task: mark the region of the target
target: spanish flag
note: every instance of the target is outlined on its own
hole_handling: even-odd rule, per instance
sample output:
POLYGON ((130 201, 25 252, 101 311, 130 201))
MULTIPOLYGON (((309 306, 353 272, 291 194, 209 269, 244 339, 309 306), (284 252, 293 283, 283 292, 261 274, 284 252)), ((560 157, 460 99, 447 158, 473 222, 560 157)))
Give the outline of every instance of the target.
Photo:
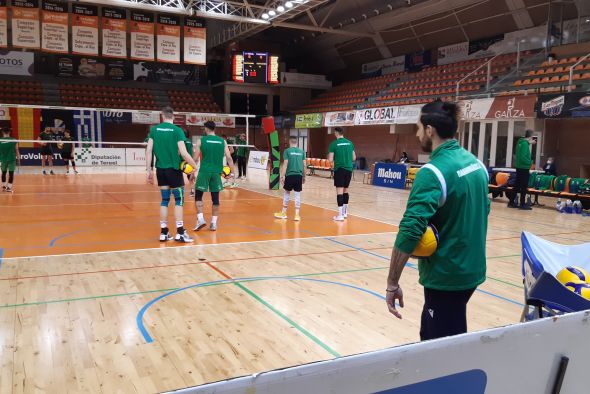
MULTIPOLYGON (((10 108, 10 115, 12 131, 12 136, 17 139, 22 140, 34 140, 38 138, 40 133, 41 109, 23 108, 10 108)), ((34 143, 20 143, 19 146, 32 148, 34 147, 34 143)))

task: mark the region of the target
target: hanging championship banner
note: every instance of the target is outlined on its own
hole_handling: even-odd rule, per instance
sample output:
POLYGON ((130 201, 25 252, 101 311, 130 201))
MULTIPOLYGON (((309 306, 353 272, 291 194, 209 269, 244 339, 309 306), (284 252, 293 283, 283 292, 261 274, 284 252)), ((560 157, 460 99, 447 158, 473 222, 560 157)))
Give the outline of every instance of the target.
POLYGON ((126 39, 126 10, 113 8, 102 8, 102 55, 106 57, 123 58, 127 58, 126 39))
POLYGON ((131 59, 136 60, 141 60, 154 61, 154 16, 152 13, 131 11, 131 59))
POLYGON ((69 48, 68 21, 69 16, 67 3, 44 0, 42 4, 42 50, 55 53, 69 53, 69 48))
POLYGON ((206 36, 205 21, 201 19, 187 18, 185 19, 184 34, 184 63, 189 64, 193 64, 206 65, 206 36))
POLYGON ((40 47, 40 38, 38 0, 12 0, 12 43, 13 47, 39 49, 40 47))
POLYGON ((97 7, 90 5, 76 4, 72 4, 72 53, 77 54, 98 56, 98 11, 97 7))
POLYGON ((8 24, 7 19, 7 13, 6 0, 0 0, 0 47, 7 47, 8 45, 7 24, 8 24))
POLYGON ((176 63, 180 63, 180 19, 178 16, 166 15, 158 15, 157 36, 157 60, 163 62, 176 63))

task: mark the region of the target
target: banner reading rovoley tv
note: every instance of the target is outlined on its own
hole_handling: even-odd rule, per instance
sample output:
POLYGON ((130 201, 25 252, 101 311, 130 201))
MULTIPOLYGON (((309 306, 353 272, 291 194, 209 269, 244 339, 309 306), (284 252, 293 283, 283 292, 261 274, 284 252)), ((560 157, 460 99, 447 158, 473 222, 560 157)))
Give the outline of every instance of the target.
POLYGON ((235 128, 235 118, 233 117, 222 116, 212 115, 204 115, 192 113, 186 116, 186 125, 199 126, 203 126, 205 122, 209 121, 213 121, 217 127, 235 128))
POLYGON ((0 50, 0 74, 9 75, 14 75, 29 76, 33 75, 34 65, 34 52, 7 51, 5 50, 0 50))

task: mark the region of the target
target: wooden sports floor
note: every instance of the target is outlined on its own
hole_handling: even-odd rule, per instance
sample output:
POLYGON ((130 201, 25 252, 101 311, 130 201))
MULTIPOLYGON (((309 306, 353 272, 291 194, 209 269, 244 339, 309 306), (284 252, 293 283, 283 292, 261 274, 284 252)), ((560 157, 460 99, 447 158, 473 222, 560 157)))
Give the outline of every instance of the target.
MULTIPOLYGON (((155 186, 145 184, 143 172, 57 176, 21 175, 16 178, 14 195, 0 193, 0 393, 64 392, 105 393, 152 393, 187 387, 237 376, 343 356, 417 341, 423 289, 418 285, 415 261, 405 270, 402 279, 406 304, 401 321, 388 314, 383 298, 389 256, 409 192, 374 187, 353 181, 350 210, 353 215, 344 223, 333 223, 335 193, 329 179, 309 176, 303 192, 302 222, 280 221, 271 215, 281 207, 281 192, 266 191, 264 173, 251 173, 239 188, 223 191, 219 231, 195 233, 195 245, 160 244, 157 240, 159 193, 155 186)), ((549 208, 524 212, 506 209, 504 202, 493 203, 488 236, 488 278, 469 303, 469 329, 473 331, 518 322, 524 297, 520 272, 520 232, 526 230, 563 244, 590 242, 589 218, 560 214, 549 208)), ((193 228, 196 214, 187 193, 186 227, 193 228)))

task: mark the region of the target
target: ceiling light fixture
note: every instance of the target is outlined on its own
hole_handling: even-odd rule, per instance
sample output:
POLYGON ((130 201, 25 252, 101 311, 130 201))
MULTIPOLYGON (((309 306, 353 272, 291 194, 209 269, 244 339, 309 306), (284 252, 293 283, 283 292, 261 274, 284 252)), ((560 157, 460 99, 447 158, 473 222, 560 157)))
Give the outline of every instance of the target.
POLYGON ((263 13, 261 16, 261 18, 267 20, 265 19, 269 19, 269 15, 267 13, 263 13))
POLYGON ((271 16, 275 16, 276 14, 277 13, 273 10, 271 10, 267 13, 271 16))
POLYGON ((286 9, 287 8, 291 8, 293 7, 293 3, 291 1, 287 1, 285 4, 286 9))
POLYGON ((281 5, 280 4, 277 8, 277 11, 280 12, 284 12, 285 10, 285 8, 281 5))

